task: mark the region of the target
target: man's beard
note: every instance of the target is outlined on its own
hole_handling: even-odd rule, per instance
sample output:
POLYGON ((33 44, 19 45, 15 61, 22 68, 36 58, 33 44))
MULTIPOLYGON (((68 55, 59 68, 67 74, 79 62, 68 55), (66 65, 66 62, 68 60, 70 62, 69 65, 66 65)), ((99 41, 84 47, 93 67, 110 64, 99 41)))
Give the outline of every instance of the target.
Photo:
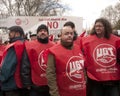
POLYGON ((42 43, 48 43, 49 39, 48 37, 44 38, 44 39, 37 37, 37 40, 42 43))
POLYGON ((61 39, 61 43, 65 48, 70 49, 71 49, 73 45, 73 41, 71 42, 66 42, 62 40, 61 39))

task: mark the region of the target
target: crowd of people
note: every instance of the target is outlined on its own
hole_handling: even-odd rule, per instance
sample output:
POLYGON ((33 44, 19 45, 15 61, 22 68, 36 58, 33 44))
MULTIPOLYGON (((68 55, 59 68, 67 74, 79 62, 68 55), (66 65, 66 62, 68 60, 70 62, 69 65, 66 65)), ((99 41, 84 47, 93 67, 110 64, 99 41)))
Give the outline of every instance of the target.
POLYGON ((74 22, 70 21, 65 22, 65 23, 61 29, 61 31, 58 35, 59 37, 58 41, 54 42, 52 35, 50 38, 50 33, 47 25, 41 24, 37 29, 36 34, 30 34, 30 40, 26 39, 23 28, 19 26, 13 26, 8 28, 9 32, 9 44, 4 45, 0 41, 0 96, 120 96, 120 37, 115 35, 115 30, 113 35, 113 30, 111 25, 107 19, 103 18, 98 18, 95 22, 93 27, 91 31, 87 34, 84 32, 78 36, 75 26, 74 22))

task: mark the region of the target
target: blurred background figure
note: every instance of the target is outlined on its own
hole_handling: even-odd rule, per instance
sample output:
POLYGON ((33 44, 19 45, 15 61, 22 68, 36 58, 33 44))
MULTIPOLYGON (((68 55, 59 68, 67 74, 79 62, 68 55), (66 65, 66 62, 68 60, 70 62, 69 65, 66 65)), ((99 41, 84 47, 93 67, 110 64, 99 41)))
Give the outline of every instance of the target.
POLYGON ((57 39, 54 39, 54 42, 57 44, 61 43, 60 42, 61 37, 61 33, 60 32, 57 36, 57 39))
POLYGON ((119 30, 115 30, 115 28, 112 32, 113 34, 120 37, 120 31, 119 30))
POLYGON ((52 41, 54 41, 54 37, 51 33, 49 36, 49 40, 52 41))
POLYGON ((4 49, 5 49, 5 46, 2 39, 2 36, 0 36, 0 64, 1 62, 1 61, 4 49))
MULTIPOLYGON (((0 36, 0 62, 1 64, 3 53, 3 52, 5 48, 5 45, 2 43, 3 39, 2 41, 2 36, 0 36)), ((0 85, 0 96, 3 96, 3 94, 1 90, 1 83, 0 85)))
POLYGON ((36 40, 37 39, 37 35, 35 34, 30 34, 30 40, 36 40))
POLYGON ((4 46, 5 45, 9 44, 9 41, 7 40, 4 42, 4 46))

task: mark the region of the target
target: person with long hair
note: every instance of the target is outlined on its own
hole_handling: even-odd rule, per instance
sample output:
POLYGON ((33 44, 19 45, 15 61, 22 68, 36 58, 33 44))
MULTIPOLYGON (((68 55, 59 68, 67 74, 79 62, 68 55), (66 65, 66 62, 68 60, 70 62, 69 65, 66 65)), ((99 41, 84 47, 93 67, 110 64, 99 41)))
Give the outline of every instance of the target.
POLYGON ((119 77, 120 71, 120 66, 116 61, 116 49, 118 45, 116 45, 120 38, 112 34, 112 29, 111 25, 107 19, 103 18, 100 18, 95 21, 95 22, 92 30, 88 36, 82 38, 80 42, 80 45, 82 49, 84 54, 87 61, 85 62, 87 62, 85 66, 86 66, 88 80, 87 85, 87 96, 119 96, 119 86, 120 75, 119 77))

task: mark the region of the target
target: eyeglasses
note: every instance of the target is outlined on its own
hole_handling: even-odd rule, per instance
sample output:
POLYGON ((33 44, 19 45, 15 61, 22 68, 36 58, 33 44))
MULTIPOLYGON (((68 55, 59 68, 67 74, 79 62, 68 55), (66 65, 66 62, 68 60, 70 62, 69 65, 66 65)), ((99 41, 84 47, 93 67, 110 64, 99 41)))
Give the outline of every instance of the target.
POLYGON ((95 25, 95 29, 97 27, 105 27, 102 25, 95 25))

